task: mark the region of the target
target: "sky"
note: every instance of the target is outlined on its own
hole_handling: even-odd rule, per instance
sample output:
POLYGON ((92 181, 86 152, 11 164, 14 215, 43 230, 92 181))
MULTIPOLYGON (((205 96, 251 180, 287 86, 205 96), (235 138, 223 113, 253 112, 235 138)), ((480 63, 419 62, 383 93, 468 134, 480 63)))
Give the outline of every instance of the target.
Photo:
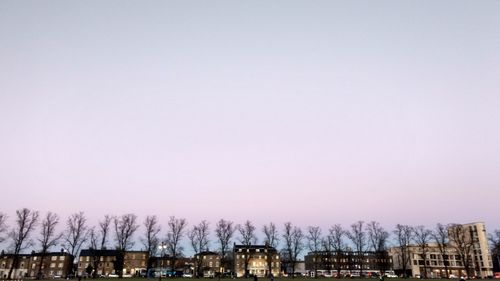
POLYGON ((0 1, 0 211, 9 215, 11 222, 18 208, 57 212, 63 218, 83 210, 92 225, 106 214, 136 213, 141 221, 148 215, 157 215, 164 226, 170 216, 186 218, 191 225, 205 219, 213 226, 221 217, 239 224, 248 219, 259 227, 272 221, 280 226, 287 221, 302 227, 317 225, 324 229, 338 222, 346 227, 359 220, 378 221, 390 230, 398 223, 433 227, 436 223, 485 222, 488 230, 500 229, 499 215, 500 181, 500 1, 293 1, 0 1))

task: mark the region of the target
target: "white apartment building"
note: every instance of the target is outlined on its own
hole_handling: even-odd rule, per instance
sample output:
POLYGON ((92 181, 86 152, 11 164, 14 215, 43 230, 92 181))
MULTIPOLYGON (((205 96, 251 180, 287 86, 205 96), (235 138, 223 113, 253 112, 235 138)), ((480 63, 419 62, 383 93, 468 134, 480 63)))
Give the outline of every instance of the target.
MULTIPOLYGON (((447 276, 465 276, 470 275, 466 272, 460 252, 451 238, 446 248, 444 256, 440 251, 437 243, 430 243, 427 245, 426 262, 425 267, 422 252, 422 248, 418 245, 409 245, 406 247, 409 259, 406 268, 413 277, 425 276, 424 270, 427 271, 427 277, 432 278, 443 278, 447 276), (448 275, 446 273, 446 268, 448 271, 448 275)), ((483 278, 493 275, 493 268, 492 259, 488 244, 487 235, 484 223, 478 222, 474 223, 464 224, 456 226, 462 228, 464 235, 464 240, 471 245, 469 252, 469 270, 472 276, 483 278)), ((399 247, 393 247, 388 250, 393 262, 393 267, 396 272, 402 272, 403 267, 402 262, 401 251, 399 247)), ((454 230, 450 228, 448 233, 454 230)))

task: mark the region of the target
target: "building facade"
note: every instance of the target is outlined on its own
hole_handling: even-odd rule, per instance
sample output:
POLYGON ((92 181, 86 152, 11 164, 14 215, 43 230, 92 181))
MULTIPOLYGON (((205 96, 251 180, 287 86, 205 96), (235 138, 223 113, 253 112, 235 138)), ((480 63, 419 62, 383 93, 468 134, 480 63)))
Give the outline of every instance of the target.
POLYGON ((194 272, 197 277, 213 277, 220 272, 221 268, 220 262, 220 258, 219 254, 214 252, 208 251, 204 251, 194 256, 194 272))
MULTIPOLYGON (((11 277, 14 279, 21 279, 29 275, 29 271, 31 260, 30 255, 25 254, 21 254, 17 256, 18 258, 18 266, 13 269, 11 277)), ((3 279, 7 279, 10 270, 14 261, 14 254, 6 254, 2 253, 0 256, 0 277, 3 279)))
MULTIPOLYGON (((458 227, 463 229, 464 239, 464 243, 470 243, 471 247, 470 252, 470 261, 466 261, 469 263, 470 269, 469 275, 476 277, 484 278, 489 276, 493 276, 493 267, 492 256, 489 247, 487 233, 485 225, 483 222, 478 222, 474 223, 464 224, 450 227, 449 234, 453 235, 454 229, 458 227)), ((455 245, 456 241, 450 237, 450 246, 456 249, 459 254, 462 252, 459 246, 455 245)))
POLYGON ((149 255, 147 251, 127 251, 123 253, 117 250, 103 250, 85 249, 80 252, 80 257, 78 261, 78 266, 77 273, 81 276, 102 276, 107 277, 115 275, 129 276, 138 276, 145 272, 149 255))
MULTIPOLYGON (((43 254, 33 252, 30 254, 24 254, 18 255, 18 267, 13 269, 11 277, 15 279, 22 278, 34 278, 38 277, 48 279, 59 277, 65 277, 71 273, 72 267, 72 255, 62 251, 60 252, 51 252, 43 254)), ((0 278, 5 279, 7 278, 11 267, 14 261, 14 254, 3 254, 0 255, 0 278)))
MULTIPOLYGON (((406 267, 409 275, 416 277, 426 275, 430 278, 445 278, 448 276, 454 276, 458 277, 463 276, 485 278, 493 275, 493 266, 484 223, 469 223, 471 224, 453 225, 448 230, 449 242, 444 246, 445 254, 441 252, 437 243, 429 243, 426 248, 426 255, 424 260, 422 248, 420 245, 408 245, 406 249, 409 259, 406 267), (464 264, 465 261, 468 265, 464 264)), ((401 249, 397 247, 389 249, 389 253, 393 261, 393 266, 397 273, 403 270, 401 249)))
POLYGON ((234 245, 233 251, 234 263, 234 272, 237 278, 238 277, 253 275, 259 277, 264 277, 269 275, 278 276, 280 273, 281 263, 279 254, 275 248, 264 245, 253 245, 249 246, 241 245, 234 245))
MULTIPOLYGON (((426 263, 424 267, 424 260, 422 254, 422 248, 418 245, 409 245, 406 247, 409 259, 406 267, 409 275, 416 277, 424 276, 424 271, 427 271, 427 278, 445 278, 448 276, 462 276, 466 275, 460 257, 453 248, 447 246, 446 255, 442 255, 437 244, 433 243, 429 243, 426 250, 426 263), (448 274, 446 273, 446 269, 448 270, 448 274)), ((393 262, 393 266, 396 272, 400 273, 403 267, 400 248, 396 247, 389 249, 389 253, 392 257, 393 262)))
POLYGON ((42 279, 51 279, 57 277, 64 277, 70 274, 72 270, 72 256, 68 253, 63 251, 59 252, 52 252, 44 254, 38 253, 32 253, 31 256, 30 268, 27 276, 33 278, 38 277, 42 279))
POLYGON ((311 276, 319 275, 328 277, 341 275, 342 276, 370 276, 376 274, 382 274, 388 271, 392 271, 392 260, 387 251, 379 252, 371 252, 371 251, 360 253, 349 251, 332 252, 324 251, 320 251, 316 252, 309 252, 305 257, 305 267, 306 271, 311 276))

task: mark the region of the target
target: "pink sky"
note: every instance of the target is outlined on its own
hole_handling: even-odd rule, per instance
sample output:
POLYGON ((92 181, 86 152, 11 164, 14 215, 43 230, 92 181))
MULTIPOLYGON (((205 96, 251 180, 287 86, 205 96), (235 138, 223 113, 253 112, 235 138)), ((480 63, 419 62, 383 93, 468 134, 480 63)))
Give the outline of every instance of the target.
POLYGON ((299 226, 320 225, 325 229, 336 222, 347 226, 358 220, 377 220, 390 229, 397 223, 420 224, 484 221, 489 231, 500 228, 498 218, 500 191, 500 78, 499 1, 441 1, 429 3, 390 1, 370 2, 242 1, 190 2, 183 1, 93 2, 81 2, 3 1, 0 10, 0 166, 1 210, 12 218, 16 209, 27 207, 45 212, 51 210, 63 217, 84 210, 93 224, 105 214, 137 213, 141 220, 148 214, 157 214, 165 225, 169 216, 186 217, 191 224, 207 218, 213 224, 222 217, 240 223, 249 218, 260 226, 265 223, 291 221, 299 226))

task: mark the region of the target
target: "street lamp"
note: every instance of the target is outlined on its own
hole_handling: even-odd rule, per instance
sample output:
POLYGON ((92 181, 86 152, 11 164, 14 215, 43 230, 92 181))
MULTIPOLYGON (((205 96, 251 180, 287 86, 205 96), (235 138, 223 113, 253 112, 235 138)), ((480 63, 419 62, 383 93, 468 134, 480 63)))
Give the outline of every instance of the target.
POLYGON ((160 268, 159 281, 161 281, 161 279, 163 268, 163 259, 165 250, 167 247, 167 246, 165 242, 161 242, 161 243, 158 247, 160 251, 160 264, 161 262, 160 268))

